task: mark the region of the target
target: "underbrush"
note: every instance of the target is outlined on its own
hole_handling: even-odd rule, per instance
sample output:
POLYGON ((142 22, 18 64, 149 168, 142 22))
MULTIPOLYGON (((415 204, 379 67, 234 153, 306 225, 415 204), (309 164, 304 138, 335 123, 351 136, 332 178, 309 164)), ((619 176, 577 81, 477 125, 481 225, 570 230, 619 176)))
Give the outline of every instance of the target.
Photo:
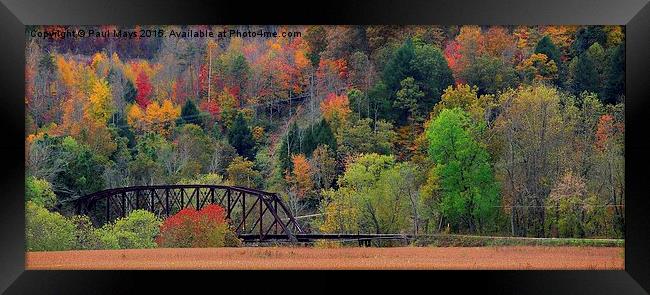
POLYGON ((435 236, 422 237, 417 239, 414 244, 420 246, 451 247, 473 247, 496 246, 567 246, 590 247, 624 247, 624 240, 620 239, 587 239, 565 238, 537 238, 505 237, 476 236, 454 235, 433 235, 435 236))
POLYGON ((26 205, 26 251, 98 250, 103 249, 135 249, 165 247, 240 247, 243 243, 229 227, 224 215, 224 209, 217 205, 210 205, 198 211, 188 208, 181 211, 163 221, 154 214, 145 210, 134 210, 127 216, 106 224, 98 228, 94 226, 88 216, 80 215, 66 217, 57 212, 51 212, 39 203, 28 201, 26 205))

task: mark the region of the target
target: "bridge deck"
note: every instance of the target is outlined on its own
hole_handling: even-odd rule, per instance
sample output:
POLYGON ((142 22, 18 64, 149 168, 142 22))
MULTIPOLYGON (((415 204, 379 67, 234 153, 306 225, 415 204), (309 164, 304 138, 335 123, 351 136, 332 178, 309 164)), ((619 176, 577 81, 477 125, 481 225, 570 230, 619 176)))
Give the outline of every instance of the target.
MULTIPOLYGON (((405 240, 411 238, 409 235, 397 234, 343 234, 309 233, 305 233, 301 234, 295 234, 296 239, 300 242, 312 242, 316 240, 337 240, 341 241, 346 240, 357 240, 361 241, 370 240, 405 240)), ((259 235, 251 234, 242 234, 238 236, 245 242, 253 242, 260 241, 259 235)), ((280 241, 287 240, 287 236, 282 234, 274 235, 271 234, 264 237, 264 241, 280 241)))

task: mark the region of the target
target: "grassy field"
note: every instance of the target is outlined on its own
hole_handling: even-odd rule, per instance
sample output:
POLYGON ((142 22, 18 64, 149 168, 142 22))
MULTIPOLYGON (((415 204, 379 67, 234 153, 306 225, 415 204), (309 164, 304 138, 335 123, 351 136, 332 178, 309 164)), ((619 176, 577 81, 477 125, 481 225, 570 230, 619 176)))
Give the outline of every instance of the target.
POLYGON ((432 247, 350 248, 272 247, 170 249, 95 250, 48 252, 27 252, 26 257, 26 269, 233 269, 518 269, 540 269, 544 270, 557 269, 624 269, 623 248, 615 247, 556 247, 534 246, 508 246, 504 247, 432 247))

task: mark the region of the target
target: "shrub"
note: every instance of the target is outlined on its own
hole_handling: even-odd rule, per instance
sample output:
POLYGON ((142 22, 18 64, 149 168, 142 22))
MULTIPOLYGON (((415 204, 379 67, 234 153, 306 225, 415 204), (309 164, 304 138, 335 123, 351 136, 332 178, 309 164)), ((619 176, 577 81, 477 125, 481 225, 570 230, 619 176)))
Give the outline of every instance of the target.
POLYGON ((156 242, 162 247, 177 247, 181 248, 194 247, 210 247, 239 246, 238 239, 232 237, 225 218, 225 210, 220 206, 213 204, 205 207, 198 211, 191 208, 186 208, 180 211, 176 214, 166 219, 161 226, 159 235, 156 242))
POLYGON ((314 247, 317 248, 321 248, 325 249, 332 248, 340 248, 342 247, 342 243, 339 241, 320 240, 316 240, 314 243, 314 247))
POLYGON ((27 251, 56 251, 69 250, 76 247, 75 224, 60 214, 55 212, 50 212, 41 205, 29 201, 26 205, 26 233, 27 251))
POLYGON ((96 233, 99 238, 100 242, 100 249, 120 249, 119 241, 113 229, 112 224, 107 224, 102 227, 96 230, 96 233))
POLYGON ((55 205, 57 200, 54 192, 53 192, 51 184, 47 181, 43 179, 39 179, 31 176, 26 179, 25 186, 25 193, 26 201, 30 201, 36 204, 44 207, 50 209, 55 205))
POLYGON ((161 222, 154 214, 145 210, 135 210, 126 217, 117 220, 112 224, 106 224, 101 228, 94 231, 99 240, 100 248, 105 249, 127 249, 150 248, 156 247, 155 238, 158 235, 161 222))
POLYGON ((97 229, 94 228, 89 217, 84 215, 73 216, 70 220, 74 224, 75 228, 76 240, 76 248, 84 250, 99 249, 105 248, 104 247, 97 229))
POLYGON ((135 210, 129 214, 126 218, 118 219, 113 226, 113 230, 116 234, 121 248, 152 248, 156 246, 154 239, 158 234, 161 223, 160 219, 150 212, 145 210, 135 210))
POLYGON ((229 228, 228 228, 225 233, 224 240, 224 246, 227 247, 238 247, 242 246, 242 240, 239 239, 234 231, 229 228))

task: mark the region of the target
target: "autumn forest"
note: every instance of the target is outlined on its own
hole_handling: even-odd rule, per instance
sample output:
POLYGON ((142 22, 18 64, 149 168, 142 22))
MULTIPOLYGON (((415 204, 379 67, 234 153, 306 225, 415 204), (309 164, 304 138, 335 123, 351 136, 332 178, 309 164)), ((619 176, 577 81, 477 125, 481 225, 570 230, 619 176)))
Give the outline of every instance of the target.
POLYGON ((290 32, 272 37, 181 37, 155 36, 73 38, 50 33, 50 38, 31 37, 30 31, 54 32, 81 28, 72 26, 27 26, 25 80, 25 140, 26 202, 66 216, 73 215, 72 199, 109 188, 158 184, 225 184, 255 188, 278 193, 307 231, 327 233, 399 233, 418 234, 449 233, 527 237, 622 238, 624 231, 624 175, 625 27, 617 26, 202 26, 82 27, 96 30, 155 31, 220 31, 231 29, 290 32))

